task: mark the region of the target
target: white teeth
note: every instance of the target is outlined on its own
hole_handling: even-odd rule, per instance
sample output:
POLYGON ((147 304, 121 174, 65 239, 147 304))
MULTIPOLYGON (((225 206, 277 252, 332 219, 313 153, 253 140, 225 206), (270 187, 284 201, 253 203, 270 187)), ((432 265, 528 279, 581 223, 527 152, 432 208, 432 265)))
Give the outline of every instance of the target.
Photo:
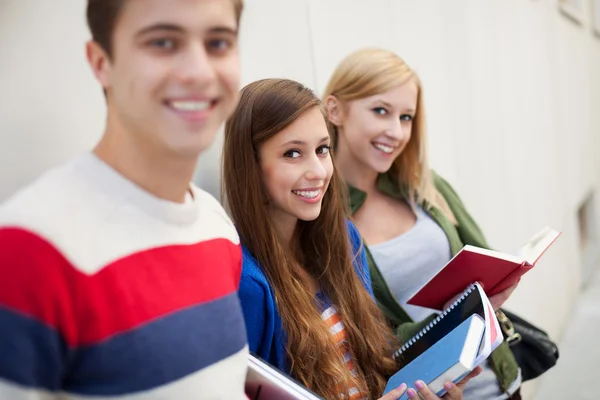
POLYGON ((295 194, 308 199, 312 199, 317 197, 320 193, 322 191, 318 190, 312 191, 306 191, 294 190, 291 192, 295 193, 295 194))
POLYGON ((210 102, 202 101, 171 101, 169 104, 175 109, 179 111, 189 112, 196 111, 200 111, 205 110, 209 108, 211 104, 210 102))
POLYGON ((394 148, 378 143, 373 143, 373 146, 378 149, 382 151, 387 154, 391 154, 394 150, 394 148))

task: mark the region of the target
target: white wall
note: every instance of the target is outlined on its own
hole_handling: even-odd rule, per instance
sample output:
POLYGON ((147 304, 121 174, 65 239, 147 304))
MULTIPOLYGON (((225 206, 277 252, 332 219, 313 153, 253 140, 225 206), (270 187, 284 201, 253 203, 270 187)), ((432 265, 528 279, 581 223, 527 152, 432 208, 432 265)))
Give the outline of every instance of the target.
POLYGON ((84 2, 59 1, 41 2, 34 0, 1 0, 0 6, 0 201, 21 186, 33 180, 42 170, 60 163, 82 149, 89 148, 99 139, 104 123, 104 101, 101 89, 94 83, 92 74, 86 64, 84 44, 88 35, 84 17, 84 2))
MULTIPOLYGON (((351 51, 364 46, 381 46, 400 53, 418 72, 423 80, 429 121, 430 157, 432 165, 453 183, 495 247, 510 252, 546 223, 565 233, 531 273, 527 274, 508 305, 559 338, 568 320, 568 315, 579 290, 581 255, 579 251, 576 212, 578 205, 592 191, 600 191, 600 41, 591 35, 588 20, 577 26, 558 12, 554 1, 493 0, 418 0, 247 0, 241 38, 244 84, 265 77, 287 77, 301 81, 321 92, 338 61, 351 51)), ((2 0, 0 8, 0 201, 42 171, 93 145, 102 131, 104 116, 103 98, 84 60, 84 43, 88 36, 84 22, 84 2, 19 0, 2 0)), ((198 183, 217 194, 218 188, 220 137, 199 163, 198 183)), ((600 210, 600 193, 596 194, 596 210, 600 210)))

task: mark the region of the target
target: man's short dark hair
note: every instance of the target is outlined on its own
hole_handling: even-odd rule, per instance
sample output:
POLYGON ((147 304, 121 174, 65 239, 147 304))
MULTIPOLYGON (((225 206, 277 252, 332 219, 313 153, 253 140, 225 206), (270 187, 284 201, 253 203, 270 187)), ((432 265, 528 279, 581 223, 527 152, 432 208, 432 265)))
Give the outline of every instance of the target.
POLYGON ((112 38, 118 17, 124 5, 127 0, 88 0, 87 9, 87 22, 92 35, 92 40, 96 42, 106 51, 109 56, 112 56, 112 38))
MULTIPOLYGON (((106 52, 112 58, 112 39, 117 20, 127 0, 88 0, 86 16, 88 25, 92 35, 92 40, 98 43, 106 52)), ((232 0, 238 24, 240 19, 243 7, 243 0, 232 0)))

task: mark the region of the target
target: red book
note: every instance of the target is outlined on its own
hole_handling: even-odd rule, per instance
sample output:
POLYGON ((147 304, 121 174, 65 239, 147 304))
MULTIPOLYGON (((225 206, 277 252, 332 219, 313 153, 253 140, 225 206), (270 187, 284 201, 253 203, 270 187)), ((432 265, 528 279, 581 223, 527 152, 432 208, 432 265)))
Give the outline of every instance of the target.
POLYGON ((546 227, 536 234, 522 247, 517 256, 467 245, 456 254, 445 266, 413 295, 406 303, 434 309, 442 310, 445 303, 470 284, 477 282, 482 283, 487 295, 492 296, 515 284, 521 276, 531 269, 546 250, 558 237, 561 233, 550 228, 546 227))

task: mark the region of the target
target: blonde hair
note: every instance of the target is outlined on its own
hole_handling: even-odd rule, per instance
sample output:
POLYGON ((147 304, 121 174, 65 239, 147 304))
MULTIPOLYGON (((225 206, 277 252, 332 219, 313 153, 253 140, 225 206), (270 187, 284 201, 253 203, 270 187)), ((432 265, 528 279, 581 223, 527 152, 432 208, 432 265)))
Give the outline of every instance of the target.
MULTIPOLYGON (((435 187, 432 174, 427 161, 426 136, 426 122, 421 81, 414 71, 398 56, 390 51, 374 48, 365 48, 352 53, 340 62, 333 74, 328 84, 323 97, 333 96, 341 102, 346 102, 368 97, 387 92, 391 89, 410 81, 417 86, 418 92, 416 112, 413 119, 411 138, 402 153, 395 159, 390 171, 396 180, 407 188, 408 194, 408 199, 412 204, 426 202, 440 209, 447 218, 455 224, 456 220, 447 202, 435 187)), ((337 143, 337 127, 333 127, 334 133, 334 139, 337 143)))

